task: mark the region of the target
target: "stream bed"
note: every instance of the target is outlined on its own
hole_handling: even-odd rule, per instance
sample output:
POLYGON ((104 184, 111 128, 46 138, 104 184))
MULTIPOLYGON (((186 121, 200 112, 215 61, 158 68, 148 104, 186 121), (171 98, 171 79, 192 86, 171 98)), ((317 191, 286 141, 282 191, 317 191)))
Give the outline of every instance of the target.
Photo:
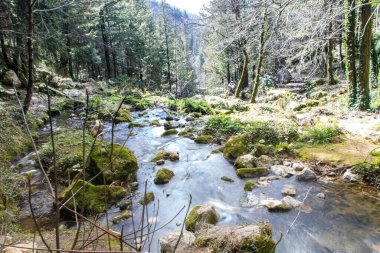
MULTIPOLYGON (((362 189, 356 185, 345 183, 300 182, 293 177, 270 181, 269 185, 257 188, 250 192, 245 192, 243 188, 246 180, 239 179, 232 164, 223 158, 223 154, 210 154, 220 146, 212 145, 196 144, 193 140, 175 136, 161 137, 165 127, 154 127, 149 125, 152 120, 158 120, 163 123, 167 115, 164 109, 149 109, 145 115, 132 113, 135 122, 143 123, 144 127, 134 129, 126 144, 135 154, 139 163, 138 177, 139 193, 134 200, 133 211, 136 228, 140 224, 142 207, 137 201, 143 196, 145 180, 148 182, 147 191, 153 191, 155 195, 155 201, 147 206, 150 220, 154 219, 159 199, 159 211, 156 228, 160 228, 146 245, 145 250, 152 252, 159 252, 159 238, 171 232, 180 230, 185 216, 186 208, 178 215, 179 211, 189 203, 189 194, 192 194, 192 207, 209 203, 214 205, 219 216, 219 221, 217 225, 233 225, 263 221, 268 221, 273 227, 273 237, 276 242, 282 237, 276 251, 278 253, 304 253, 308 252, 319 253, 335 252, 344 253, 365 253, 380 252, 380 200, 361 194, 362 189), (270 212, 261 205, 262 201, 270 198, 279 199, 283 198, 281 191, 284 185, 293 185, 297 190, 296 200, 304 201, 305 206, 299 214, 297 220, 298 209, 284 213, 270 212), (180 160, 174 162, 166 161, 164 165, 158 166, 150 161, 161 148, 167 151, 178 151, 180 155, 180 160), (163 167, 167 167, 176 174, 167 185, 155 185, 153 181, 156 171, 163 167), (227 176, 233 179, 233 183, 222 181, 221 176, 227 176), (327 198, 323 199, 317 197, 317 193, 324 193, 327 198)), ((131 133, 127 123, 117 124, 115 131, 115 142, 123 144, 131 133)), ((124 234, 131 232, 132 222, 130 218, 113 227, 120 232, 123 226, 128 231, 124 234)), ((104 130, 104 140, 111 141, 111 124, 107 123, 104 130)), ((108 212, 110 220, 119 213, 119 209, 115 207, 108 212)), ((67 118, 63 120, 55 119, 56 127, 67 125, 67 118)), ((81 125, 75 120, 71 119, 71 125, 81 125)), ((180 119, 179 123, 186 124, 185 119, 180 119)))

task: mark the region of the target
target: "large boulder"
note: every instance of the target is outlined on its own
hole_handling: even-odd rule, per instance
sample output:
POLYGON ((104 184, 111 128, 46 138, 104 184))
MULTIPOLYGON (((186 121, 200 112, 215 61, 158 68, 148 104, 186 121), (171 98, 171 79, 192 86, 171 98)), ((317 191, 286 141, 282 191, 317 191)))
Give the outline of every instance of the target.
POLYGON ((267 253, 274 252, 275 247, 275 243, 272 238, 272 227, 265 223, 255 224, 239 225, 231 227, 226 227, 220 226, 201 231, 197 238, 195 244, 199 247, 206 249, 200 252, 226 252, 267 253))
POLYGON ((71 209, 80 208, 83 206, 85 213, 90 214, 94 214, 101 213, 108 209, 115 204, 121 199, 125 196, 126 192, 122 187, 117 186, 113 186, 101 185, 97 186, 85 181, 81 180, 75 181, 67 188, 59 194, 59 200, 65 203, 71 209), (75 196, 72 198, 73 194, 75 196))
POLYGON ((243 155, 248 154, 251 150, 249 139, 249 135, 247 134, 242 134, 242 135, 231 137, 229 141, 224 145, 223 150, 224 157, 229 160, 233 161, 239 157, 243 155))
MULTIPOLYGON (((137 160, 133 152, 127 148, 119 144, 113 144, 112 161, 112 167, 110 161, 111 150, 112 146, 110 145, 101 144, 96 146, 95 146, 90 155, 89 160, 88 173, 89 171, 90 176, 95 176, 101 173, 104 177, 105 181, 109 184, 115 181, 119 180, 125 182, 133 182, 136 177, 136 173, 138 169, 138 165, 137 160)), ((103 183, 102 177, 98 177, 99 179, 95 181, 101 184, 103 183)))
POLYGON ((12 86, 16 86, 16 88, 20 88, 22 83, 21 82, 17 75, 14 71, 10 70, 9 70, 4 73, 2 83, 7 86, 14 87, 12 86))
POLYGON ((214 206, 208 204, 204 206, 197 206, 192 209, 187 218, 185 224, 186 230, 193 232, 197 231, 204 226, 208 224, 211 225, 215 225, 218 221, 218 217, 216 212, 214 206))
POLYGON ((266 155, 263 155, 258 158, 257 158, 255 162, 257 167, 265 167, 269 169, 274 165, 274 160, 270 157, 266 155))
POLYGON ((152 162, 157 162, 163 160, 178 161, 179 159, 179 152, 172 152, 168 151, 160 150, 151 161, 152 162))
POLYGON ((256 159, 253 155, 249 154, 245 154, 247 155, 240 156, 235 160, 234 167, 238 169, 241 168, 254 168, 256 165, 255 161, 256 159))
MULTIPOLYGON (((177 232, 171 233, 162 237, 159 239, 161 251, 163 253, 170 253, 174 252, 175 247, 180 236, 181 232, 177 232)), ((193 233, 187 231, 183 231, 183 233, 177 247, 177 251, 180 252, 183 250, 185 250, 190 247, 194 244, 196 238, 193 233)))

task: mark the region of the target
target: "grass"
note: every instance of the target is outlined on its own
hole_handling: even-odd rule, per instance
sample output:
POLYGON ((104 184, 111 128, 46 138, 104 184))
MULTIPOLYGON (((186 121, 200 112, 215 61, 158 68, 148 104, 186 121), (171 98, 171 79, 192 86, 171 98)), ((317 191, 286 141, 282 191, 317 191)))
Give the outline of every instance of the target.
POLYGON ((343 133, 342 129, 340 128, 336 125, 329 125, 320 124, 315 126, 308 129, 304 137, 304 139, 314 144, 327 144, 336 142, 343 133))

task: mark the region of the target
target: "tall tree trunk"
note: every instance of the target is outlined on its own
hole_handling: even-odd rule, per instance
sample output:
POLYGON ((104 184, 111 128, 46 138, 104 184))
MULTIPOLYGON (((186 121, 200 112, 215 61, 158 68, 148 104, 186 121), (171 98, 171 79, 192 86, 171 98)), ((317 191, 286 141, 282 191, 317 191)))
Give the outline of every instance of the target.
POLYGON ((104 51, 105 55, 106 67, 106 79, 111 78, 111 68, 110 57, 109 46, 108 37, 106 32, 105 17, 104 13, 104 9, 101 9, 99 14, 100 16, 100 26, 102 35, 104 51))
POLYGON ((25 113, 28 111, 31 103, 33 92, 33 81, 34 83, 33 74, 33 0, 28 0, 28 37, 27 41, 28 55, 28 82, 26 90, 26 94, 23 105, 25 113))
MULTIPOLYGON (((328 43, 328 53, 327 66, 327 70, 328 84, 330 85, 334 85, 336 82, 334 78, 333 63, 333 56, 334 44, 334 40, 332 36, 333 32, 333 20, 332 20, 331 20, 329 24, 328 31, 329 38, 328 43)), ((329 15, 331 19, 332 19, 333 11, 332 10, 334 3, 334 1, 329 0, 332 2, 328 5, 329 11, 329 15)))
POLYGON ((244 62, 240 79, 235 92, 235 96, 236 98, 240 98, 241 92, 243 88, 244 82, 247 74, 249 61, 248 54, 244 46, 242 46, 242 50, 244 58, 244 62))
POLYGON ((230 84, 231 82, 231 75, 230 68, 230 64, 228 61, 227 66, 227 84, 230 84))
POLYGON ((361 13, 361 39, 359 61, 359 72, 358 95, 358 108, 361 110, 365 110, 369 109, 370 105, 370 96, 369 75, 371 55, 371 50, 372 28, 372 9, 371 0, 362 0, 361 13))
POLYGON ((356 0, 345 0, 344 3, 345 14, 344 29, 345 58, 346 74, 349 93, 349 106, 352 107, 356 105, 357 101, 357 95, 358 91, 357 82, 356 57, 356 31, 355 33, 356 25, 356 0))
POLYGON ((379 71, 378 56, 376 49, 376 42, 373 38, 372 40, 371 45, 371 85, 373 88, 377 88, 378 86, 378 75, 379 71))
POLYGON ((264 56, 264 52, 266 40, 266 32, 267 12, 267 7, 265 6, 263 17, 262 26, 261 25, 260 44, 259 57, 257 66, 256 75, 253 86, 253 92, 251 98, 251 103, 256 103, 256 99, 260 82, 260 78, 263 62, 264 56))
POLYGON ((167 69, 168 67, 167 74, 167 81, 169 85, 169 91, 171 92, 172 87, 171 78, 171 69, 170 56, 169 45, 168 30, 167 28, 168 24, 166 16, 165 7, 166 2, 162 1, 163 14, 164 24, 165 41, 166 49, 166 55, 167 69))

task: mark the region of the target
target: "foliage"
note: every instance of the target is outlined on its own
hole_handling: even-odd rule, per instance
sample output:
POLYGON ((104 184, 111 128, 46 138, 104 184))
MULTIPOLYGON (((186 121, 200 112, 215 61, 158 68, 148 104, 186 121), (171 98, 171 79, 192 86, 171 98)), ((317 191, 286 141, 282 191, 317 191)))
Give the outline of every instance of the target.
POLYGON ((177 111, 183 111, 187 113, 200 113, 204 115, 210 115, 214 113, 214 112, 210 104, 209 104, 204 100, 201 99, 199 100, 192 99, 188 98, 189 99, 170 99, 167 101, 167 105, 170 110, 177 111))
POLYGON ((359 174, 362 175, 364 181, 380 190, 380 168, 379 164, 367 164, 365 163, 363 164, 356 165, 354 168, 354 171, 359 174))
POLYGON ((323 144, 332 143, 336 141, 338 137, 342 135, 343 133, 341 129, 336 125, 327 125, 319 124, 315 126, 308 129, 303 139, 311 142, 314 144, 323 144))
POLYGON ((235 135, 243 132, 246 128, 246 127, 240 120, 231 118, 230 116, 214 116, 208 120, 205 125, 204 132, 210 134, 217 136, 231 135, 235 135))

